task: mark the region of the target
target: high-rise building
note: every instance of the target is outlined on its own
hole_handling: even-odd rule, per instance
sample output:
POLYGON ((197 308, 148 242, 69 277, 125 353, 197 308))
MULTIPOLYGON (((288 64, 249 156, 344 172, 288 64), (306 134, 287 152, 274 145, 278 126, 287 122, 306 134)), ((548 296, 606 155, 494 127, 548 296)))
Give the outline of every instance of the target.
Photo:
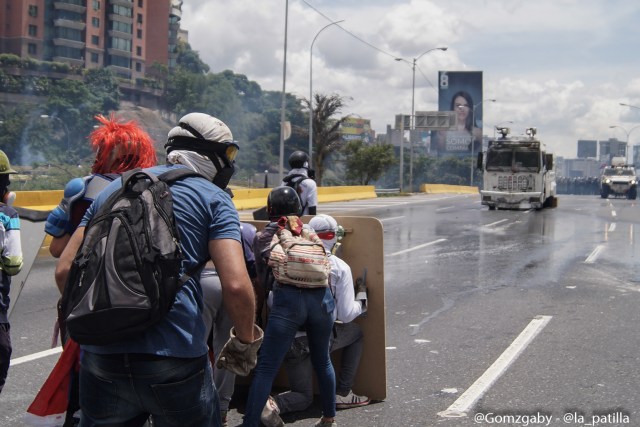
POLYGON ((170 67, 174 66, 181 14, 182 0, 0 0, 0 53, 12 53, 21 57, 49 61, 63 62, 83 68, 108 67, 121 77, 134 80, 144 76, 155 62, 170 67))

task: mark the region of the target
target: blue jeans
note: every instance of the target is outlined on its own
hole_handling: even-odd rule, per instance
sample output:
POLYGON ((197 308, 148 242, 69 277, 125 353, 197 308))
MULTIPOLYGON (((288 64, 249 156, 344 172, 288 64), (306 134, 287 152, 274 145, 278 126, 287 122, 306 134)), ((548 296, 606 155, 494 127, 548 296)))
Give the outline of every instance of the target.
POLYGON ((252 427, 258 426, 262 409, 265 405, 271 390, 273 382, 282 362, 294 339, 297 331, 304 327, 307 333, 312 364, 317 375, 322 404, 323 415, 327 417, 335 417, 335 374, 329 355, 329 344, 332 331, 335 302, 329 288, 311 289, 302 289, 291 286, 282 286, 276 285, 274 289, 273 305, 269 315, 262 345, 258 356, 258 360, 248 398, 243 426, 252 427))
MULTIPOLYGON (((295 339, 293 344, 286 354, 284 364, 289 382, 290 390, 279 394, 274 398, 280 410, 280 414, 297 411, 301 411, 307 409, 313 401, 313 381, 312 366, 310 361, 307 337, 302 336, 295 339)), ((335 332, 330 345, 330 353, 342 349, 339 375, 336 380, 336 394, 345 396, 350 392, 353 385, 361 357, 363 344, 363 334, 359 325, 353 322, 348 323, 338 323, 334 324, 335 332)))
POLYGON ((207 355, 187 359, 135 354, 123 354, 101 355, 84 351, 81 359, 80 380, 80 402, 82 413, 80 427, 99 426, 103 425, 129 427, 142 426, 148 417, 152 415, 154 427, 178 426, 208 427, 221 425, 218 397, 212 382, 212 369, 207 355))

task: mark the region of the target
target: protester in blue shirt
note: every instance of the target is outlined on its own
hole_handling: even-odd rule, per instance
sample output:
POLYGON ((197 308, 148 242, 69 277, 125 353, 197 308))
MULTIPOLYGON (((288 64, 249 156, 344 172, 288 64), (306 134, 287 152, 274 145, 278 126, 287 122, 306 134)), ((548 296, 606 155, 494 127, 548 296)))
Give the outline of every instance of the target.
MULTIPOLYGON (((82 412, 81 425, 141 425, 151 415, 155 427, 162 427, 171 425, 208 427, 221 425, 218 397, 213 384, 211 365, 207 356, 206 329, 202 318, 203 300, 198 274, 194 274, 180 289, 171 309, 163 319, 136 338, 105 346, 84 345, 80 373, 80 401, 82 412)), ((234 159, 238 148, 228 127, 219 119, 203 113, 190 113, 180 119, 178 125, 169 132, 166 148, 168 165, 146 169, 157 175, 174 168, 185 167, 195 170, 204 177, 186 177, 171 184, 175 217, 185 259, 183 266, 185 272, 212 259, 221 282, 224 305, 234 325, 232 337, 226 346, 235 350, 224 359, 228 366, 253 366, 263 333, 254 323, 255 304, 252 286, 245 266, 240 239, 240 224, 238 214, 225 189, 234 171, 234 159)), ((88 210, 77 231, 73 234, 56 267, 56 282, 65 283, 75 254, 80 246, 86 225, 109 196, 121 186, 121 180, 117 179, 102 191, 88 210)))

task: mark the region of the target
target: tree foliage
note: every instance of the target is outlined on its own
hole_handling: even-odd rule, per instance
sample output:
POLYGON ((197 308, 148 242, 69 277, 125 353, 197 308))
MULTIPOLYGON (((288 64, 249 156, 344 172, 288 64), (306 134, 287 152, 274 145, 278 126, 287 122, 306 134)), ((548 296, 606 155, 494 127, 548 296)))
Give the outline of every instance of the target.
POLYGON ((365 145, 362 140, 355 140, 348 143, 345 148, 346 160, 346 177, 348 182, 359 185, 368 185, 372 182, 378 180, 389 167, 397 163, 394 153, 392 144, 387 144, 365 145))

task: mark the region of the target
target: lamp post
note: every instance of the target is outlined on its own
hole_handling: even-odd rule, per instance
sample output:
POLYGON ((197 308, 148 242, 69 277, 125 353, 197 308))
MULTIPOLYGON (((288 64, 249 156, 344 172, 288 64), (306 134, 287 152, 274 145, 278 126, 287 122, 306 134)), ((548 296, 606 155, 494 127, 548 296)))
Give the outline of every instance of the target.
MULTIPOLYGON (((409 179, 409 183, 411 191, 413 191, 413 142, 412 133, 415 129, 415 76, 416 64, 419 59, 426 54, 432 51, 438 50, 445 51, 449 48, 444 46, 429 49, 422 53, 418 56, 412 59, 411 65, 412 67, 412 100, 411 105, 410 128, 409 134, 410 150, 410 158, 409 179)), ((410 62, 402 58, 395 58, 396 61, 403 61, 408 63, 410 62)))
POLYGON ((326 29, 331 26, 339 23, 344 22, 344 20, 340 20, 329 23, 317 32, 311 44, 310 49, 310 71, 309 88, 310 86, 309 95, 309 132, 308 145, 309 167, 313 168, 312 158, 313 140, 313 104, 312 85, 313 67, 312 69, 313 47, 315 42, 319 35, 326 29))
POLYGON ((640 109, 640 107, 624 103, 619 103, 620 106, 625 106, 630 108, 639 109, 640 109))
POLYGON ((284 43, 283 77, 281 108, 281 123, 280 136, 279 159, 279 178, 281 182, 284 175, 284 151, 285 129, 285 119, 286 97, 286 69, 287 47, 288 14, 288 0, 285 1, 285 20, 284 43))
POLYGON ((613 125, 609 126, 611 129, 615 128, 619 128, 623 130, 624 131, 626 135, 625 148, 625 153, 626 163, 630 165, 629 158, 629 153, 630 149, 629 144, 629 138, 632 131, 638 128, 640 128, 640 125, 635 126, 630 129, 627 131, 624 127, 617 125, 613 125))
POLYGON ((65 132, 65 133, 67 145, 67 151, 70 152, 70 146, 69 131, 67 126, 64 122, 63 120, 56 116, 51 116, 44 114, 40 115, 40 118, 56 120, 58 120, 62 125, 65 132))
POLYGON ((481 105, 484 101, 496 102, 496 99, 483 99, 483 100, 473 105, 472 110, 472 125, 471 134, 472 138, 471 145, 470 168, 470 186, 473 186, 473 160, 475 148, 475 137, 473 131, 476 126, 475 121, 475 112, 477 107, 481 105))

